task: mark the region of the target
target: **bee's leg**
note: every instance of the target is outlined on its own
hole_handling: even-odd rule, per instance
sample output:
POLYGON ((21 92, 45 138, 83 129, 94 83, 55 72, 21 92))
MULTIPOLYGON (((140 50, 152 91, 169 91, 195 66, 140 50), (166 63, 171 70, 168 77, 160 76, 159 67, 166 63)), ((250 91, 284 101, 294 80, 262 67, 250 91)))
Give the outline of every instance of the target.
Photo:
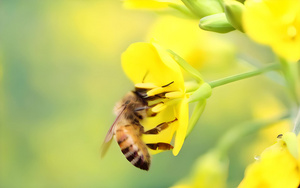
POLYGON ((142 106, 144 107, 139 107, 134 109, 134 111, 137 111, 146 110, 152 107, 146 106, 142 106))
POLYGON ((147 92, 148 90, 147 89, 135 88, 135 91, 134 92, 139 96, 143 98, 146 98, 147 96, 147 92))
POLYGON ((177 119, 176 117, 173 121, 165 122, 162 123, 156 126, 156 127, 145 132, 143 133, 146 134, 157 134, 168 127, 169 125, 170 124, 178 120, 177 119))
POLYGON ((173 146, 167 143, 164 143, 160 142, 158 143, 154 143, 146 144, 150 149, 155 150, 168 150, 173 149, 173 146))

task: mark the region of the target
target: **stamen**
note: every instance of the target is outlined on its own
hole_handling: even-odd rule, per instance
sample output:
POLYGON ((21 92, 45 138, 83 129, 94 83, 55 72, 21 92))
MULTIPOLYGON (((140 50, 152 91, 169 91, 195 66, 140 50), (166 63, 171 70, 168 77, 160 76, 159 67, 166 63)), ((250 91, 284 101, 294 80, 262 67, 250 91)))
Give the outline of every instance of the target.
POLYGON ((150 89, 156 88, 159 87, 152 83, 139 83, 135 84, 136 89, 137 88, 150 89))
POLYGON ((151 109, 153 111, 151 112, 157 113, 163 110, 167 107, 164 103, 160 103, 156 105, 151 109))
POLYGON ((153 107, 152 106, 152 110, 151 108, 152 112, 157 113, 163 110, 168 106, 170 106, 179 102, 177 101, 182 99, 180 98, 173 98, 175 99, 170 99, 165 101, 158 104, 153 107))
POLYGON ((175 91, 173 92, 169 92, 165 94, 165 97, 168 98, 172 99, 175 98, 179 98, 183 96, 183 92, 179 91, 175 91))
POLYGON ((147 93, 148 96, 152 96, 165 92, 166 89, 165 89, 161 87, 157 87, 157 88, 152 89, 149 91, 147 93))

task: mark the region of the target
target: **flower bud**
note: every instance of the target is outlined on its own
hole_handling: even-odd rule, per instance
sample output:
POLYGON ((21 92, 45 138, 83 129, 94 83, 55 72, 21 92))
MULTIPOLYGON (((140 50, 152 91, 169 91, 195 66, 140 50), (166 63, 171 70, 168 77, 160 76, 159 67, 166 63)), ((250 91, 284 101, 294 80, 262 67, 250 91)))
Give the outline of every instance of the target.
POLYGON ((235 29, 228 21, 226 17, 225 13, 218 13, 220 14, 216 14, 204 17, 205 18, 200 19, 199 27, 204 30, 211 31, 219 33, 226 33, 235 30, 235 29))
POLYGON ((228 0, 224 1, 225 14, 229 22, 234 28, 243 32, 242 21, 242 14, 245 8, 243 4, 238 1, 234 0, 228 0))
POLYGON ((220 13, 224 12, 222 6, 218 0, 182 0, 182 1, 194 14, 200 18, 214 14, 220 13))

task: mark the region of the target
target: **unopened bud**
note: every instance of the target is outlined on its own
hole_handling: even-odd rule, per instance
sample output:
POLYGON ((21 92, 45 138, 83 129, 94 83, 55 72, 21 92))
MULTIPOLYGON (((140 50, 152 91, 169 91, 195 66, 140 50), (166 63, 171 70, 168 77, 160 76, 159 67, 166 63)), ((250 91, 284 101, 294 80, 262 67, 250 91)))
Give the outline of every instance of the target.
POLYGON ((227 33, 231 31, 235 30, 235 29, 228 21, 226 17, 225 13, 218 13, 220 14, 216 14, 204 17, 205 18, 200 19, 199 27, 204 30, 209 31, 211 31, 219 33, 227 33))
POLYGON ((243 32, 242 21, 242 14, 245 8, 243 4, 238 1, 234 0, 227 0, 225 1, 224 2, 225 12, 227 19, 229 22, 234 28, 243 32))
POLYGON ((220 0, 182 0, 182 1, 186 6, 188 8, 197 16, 200 18, 214 14, 220 13, 223 12, 223 8, 219 1, 220 0))

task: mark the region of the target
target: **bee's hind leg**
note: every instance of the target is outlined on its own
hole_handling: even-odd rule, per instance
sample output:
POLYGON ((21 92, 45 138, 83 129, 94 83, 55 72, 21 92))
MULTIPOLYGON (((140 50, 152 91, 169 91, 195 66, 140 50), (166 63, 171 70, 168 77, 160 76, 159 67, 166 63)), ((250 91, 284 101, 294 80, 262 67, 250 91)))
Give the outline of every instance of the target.
MULTIPOLYGON (((143 133, 146 134, 157 134, 168 127, 169 125, 170 124, 178 120, 177 119, 176 117, 174 120, 168 122, 164 122, 156 126, 156 127, 145 132, 143 133)), ((146 144, 147 146, 148 147, 153 150, 169 150, 173 149, 173 146, 167 143, 159 142, 157 143, 150 143, 146 144)))
POLYGON ((161 142, 157 143, 152 143, 146 144, 150 149, 155 150, 169 150, 173 149, 173 146, 167 143, 164 143, 161 142))
POLYGON ((176 117, 174 120, 168 122, 164 122, 156 126, 156 127, 145 132, 143 133, 146 134, 157 134, 168 127, 169 125, 170 124, 178 120, 177 119, 176 117))

